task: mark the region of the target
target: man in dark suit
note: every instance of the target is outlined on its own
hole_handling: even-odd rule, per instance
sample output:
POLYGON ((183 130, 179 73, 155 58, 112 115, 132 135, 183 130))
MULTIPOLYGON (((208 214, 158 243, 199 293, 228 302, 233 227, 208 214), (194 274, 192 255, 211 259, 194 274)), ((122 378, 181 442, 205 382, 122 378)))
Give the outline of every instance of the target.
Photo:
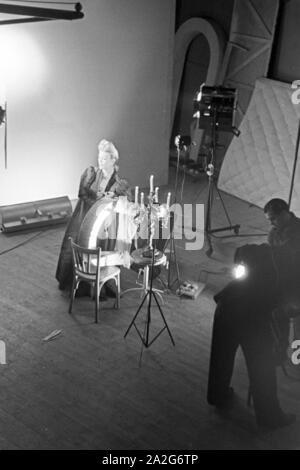
POLYGON ((294 251, 300 251, 300 220, 294 213, 290 211, 287 203, 283 199, 275 198, 269 201, 264 207, 264 212, 271 225, 271 229, 269 233, 268 241, 271 246, 284 247, 294 251))
POLYGON ((289 318, 299 315, 300 311, 300 220, 294 213, 290 211, 287 203, 283 200, 278 198, 273 198, 264 206, 264 212, 271 225, 268 241, 273 250, 274 261, 277 267, 277 271, 279 291, 277 293, 277 305, 272 314, 276 320, 278 335, 278 352, 284 359, 289 342, 289 318))
POLYGON ((294 416, 286 414, 281 410, 277 395, 276 364, 274 352, 274 339, 272 331, 272 313, 277 303, 277 272, 274 268, 273 252, 270 246, 266 244, 260 245, 246 245, 236 250, 235 261, 244 263, 248 268, 247 278, 233 281, 214 297, 217 305, 214 317, 209 372, 207 396, 208 403, 219 408, 227 407, 232 398, 232 390, 230 386, 235 356, 238 346, 241 346, 246 361, 257 424, 266 428, 274 428, 292 423, 294 416))

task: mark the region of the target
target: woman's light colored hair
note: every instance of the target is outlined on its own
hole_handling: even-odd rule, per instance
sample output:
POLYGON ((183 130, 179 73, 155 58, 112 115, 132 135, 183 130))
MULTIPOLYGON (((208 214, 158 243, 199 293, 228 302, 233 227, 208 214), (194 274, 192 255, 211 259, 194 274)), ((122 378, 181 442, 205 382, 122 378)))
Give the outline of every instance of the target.
POLYGON ((109 153, 116 163, 118 163, 117 162, 119 158, 119 153, 115 146, 112 142, 105 140, 107 139, 103 139, 99 142, 98 146, 98 150, 100 151, 109 153))

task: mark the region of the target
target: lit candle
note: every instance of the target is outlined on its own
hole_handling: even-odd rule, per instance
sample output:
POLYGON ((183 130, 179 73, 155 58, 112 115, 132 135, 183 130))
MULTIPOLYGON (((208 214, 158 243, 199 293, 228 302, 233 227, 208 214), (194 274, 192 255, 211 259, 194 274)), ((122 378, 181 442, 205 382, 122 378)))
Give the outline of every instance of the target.
POLYGON ((167 208, 169 208, 170 204, 171 196, 171 192, 168 192, 167 199, 167 204, 166 202, 167 208))
POLYGON ((137 185, 135 188, 135 204, 139 203, 138 202, 138 196, 139 188, 137 185))
POLYGON ((156 187, 155 190, 154 202, 157 203, 158 203, 158 195, 159 187, 156 187))
POLYGON ((153 193, 154 187, 154 176, 152 175, 150 175, 150 193, 153 193))
POLYGON ((144 205, 144 192, 141 192, 141 196, 140 203, 143 208, 144 205))

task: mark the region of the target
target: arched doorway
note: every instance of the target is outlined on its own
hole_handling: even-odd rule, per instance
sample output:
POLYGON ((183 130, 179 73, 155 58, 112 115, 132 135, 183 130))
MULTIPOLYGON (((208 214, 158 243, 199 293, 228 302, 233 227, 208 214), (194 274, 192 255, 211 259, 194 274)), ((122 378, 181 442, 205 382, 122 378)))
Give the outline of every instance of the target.
POLYGON ((195 145, 191 148, 190 157, 196 160, 203 135, 203 130, 193 128, 191 132, 189 127, 192 121, 193 101, 194 94, 204 81, 207 85, 218 85, 218 75, 222 64, 226 41, 223 31, 220 26, 211 20, 200 18, 192 18, 181 25, 176 33, 175 40, 175 48, 174 71, 171 116, 172 127, 171 138, 171 149, 174 144, 174 136, 185 133, 189 135, 192 133, 191 137, 195 145))

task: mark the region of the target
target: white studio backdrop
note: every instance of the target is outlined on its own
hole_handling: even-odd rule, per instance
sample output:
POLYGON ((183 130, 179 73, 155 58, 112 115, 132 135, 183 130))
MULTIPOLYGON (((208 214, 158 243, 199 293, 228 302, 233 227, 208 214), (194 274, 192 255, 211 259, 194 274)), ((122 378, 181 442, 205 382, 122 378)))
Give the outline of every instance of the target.
POLYGON ((120 154, 120 174, 129 180, 131 186, 149 184, 149 174, 154 174, 155 185, 166 184, 168 175, 171 94, 175 13, 175 0, 82 0, 84 18, 73 21, 52 21, 0 26, 0 101, 7 100, 8 110, 7 138, 8 168, 4 163, 4 126, 0 126, 0 206, 63 196, 67 195, 72 199, 77 197, 80 176, 86 167, 97 163, 97 144, 102 137, 111 140, 116 144, 120 154))

